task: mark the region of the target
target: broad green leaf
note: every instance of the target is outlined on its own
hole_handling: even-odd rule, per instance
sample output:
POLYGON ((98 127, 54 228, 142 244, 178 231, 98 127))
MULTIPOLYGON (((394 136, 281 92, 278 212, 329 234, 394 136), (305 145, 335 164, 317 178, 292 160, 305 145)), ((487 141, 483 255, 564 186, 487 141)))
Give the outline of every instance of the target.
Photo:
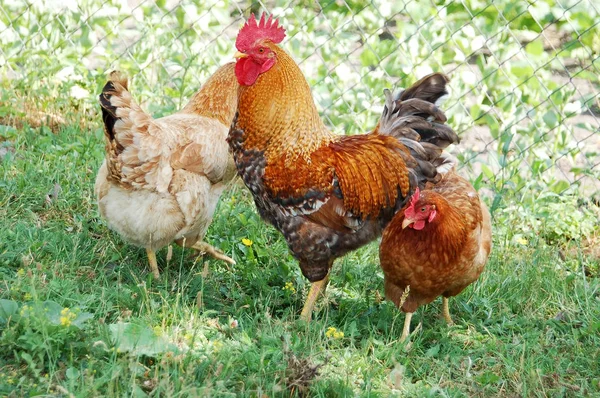
POLYGON ((526 45, 525 49, 527 53, 536 57, 542 55, 544 51, 542 40, 539 36, 537 39, 533 41, 526 45))
POLYGON ((63 312, 63 307, 59 304, 53 301, 48 300, 43 302, 39 307, 42 311, 46 318, 52 323, 56 325, 60 325, 61 310, 63 312))
POLYGON ((498 383, 496 382, 500 381, 500 377, 494 373, 490 372, 485 372, 485 373, 477 377, 477 381, 484 385, 489 384, 498 383))
POLYGON ((66 373, 65 373, 68 379, 73 380, 77 379, 80 375, 80 373, 78 369, 71 367, 66 370, 66 373))
POLYGON ((567 181, 561 180, 560 180, 551 186, 552 191, 558 194, 560 194, 567 190, 568 189, 570 185, 567 181))
POLYGON ((153 330, 148 327, 132 323, 124 323, 120 322, 118 323, 109 325, 109 329, 111 333, 116 349, 121 352, 128 352, 135 355, 142 355, 153 356, 167 352, 177 352, 178 348, 173 344, 167 342, 163 336, 158 336, 153 330))
POLYGON ((549 110, 543 115, 543 119, 546 124, 548 127, 552 127, 556 126, 558 120, 557 116, 555 112, 551 110, 549 110))
POLYGON ((0 322, 7 323, 10 318, 16 315, 18 315, 19 307, 18 303, 12 300, 0 299, 0 322))

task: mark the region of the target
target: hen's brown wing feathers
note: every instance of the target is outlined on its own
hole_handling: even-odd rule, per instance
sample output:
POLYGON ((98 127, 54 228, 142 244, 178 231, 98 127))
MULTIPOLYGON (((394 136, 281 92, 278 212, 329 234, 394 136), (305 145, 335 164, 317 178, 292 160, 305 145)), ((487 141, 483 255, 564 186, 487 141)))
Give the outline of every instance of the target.
POLYGON ((451 172, 443 176, 440 182, 433 184, 428 184, 428 189, 441 195, 448 201, 453 208, 460 211, 461 219, 464 223, 467 230, 473 230, 481 223, 482 217, 480 205, 480 200, 479 196, 471 184, 465 179, 455 172, 451 172))

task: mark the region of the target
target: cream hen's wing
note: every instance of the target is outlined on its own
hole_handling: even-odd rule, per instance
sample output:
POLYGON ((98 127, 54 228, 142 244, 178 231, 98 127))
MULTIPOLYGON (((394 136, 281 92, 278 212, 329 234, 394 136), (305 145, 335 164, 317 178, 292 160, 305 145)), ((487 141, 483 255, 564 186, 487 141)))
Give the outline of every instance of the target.
POLYGON ((225 179, 229 180, 233 177, 232 172, 233 162, 226 139, 228 132, 228 128, 217 120, 201 116, 186 114, 176 114, 169 117, 169 124, 178 125, 181 134, 178 138, 177 146, 169 153, 170 165, 173 170, 181 170, 205 176, 213 184, 221 183, 225 179))
POLYGON ((228 183, 235 175, 235 166, 225 139, 228 133, 228 128, 216 120, 198 116, 178 114, 173 116, 180 124, 187 127, 180 138, 180 145, 170 154, 170 164, 173 171, 173 176, 169 190, 176 198, 191 232, 197 232, 202 236, 210 223, 220 195, 228 183))

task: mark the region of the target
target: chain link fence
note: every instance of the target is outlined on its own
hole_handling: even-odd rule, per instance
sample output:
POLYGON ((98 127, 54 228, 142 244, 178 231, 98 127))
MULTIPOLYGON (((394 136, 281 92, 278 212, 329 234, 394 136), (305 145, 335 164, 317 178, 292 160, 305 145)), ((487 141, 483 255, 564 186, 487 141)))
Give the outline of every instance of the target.
POLYGON ((600 196, 600 97, 600 5, 594 0, 434 0, 362 1, 356 0, 251 2, 183 0, 136 0, 40 1, 4 0, 0 6, 0 124, 38 123, 52 126, 79 121, 96 129, 101 125, 96 98, 110 70, 119 68, 132 78, 131 89, 144 108, 158 117, 180 108, 218 66, 233 59, 235 37, 246 16, 266 10, 280 19, 288 34, 282 45, 298 62, 313 89, 314 98, 328 126, 337 133, 365 133, 374 126, 382 109, 384 87, 405 87, 429 72, 442 71, 451 77, 451 94, 443 106, 463 142, 451 150, 460 158, 462 170, 490 199, 494 212, 532 212, 532 223, 559 210, 572 201, 574 210, 586 213, 600 196))

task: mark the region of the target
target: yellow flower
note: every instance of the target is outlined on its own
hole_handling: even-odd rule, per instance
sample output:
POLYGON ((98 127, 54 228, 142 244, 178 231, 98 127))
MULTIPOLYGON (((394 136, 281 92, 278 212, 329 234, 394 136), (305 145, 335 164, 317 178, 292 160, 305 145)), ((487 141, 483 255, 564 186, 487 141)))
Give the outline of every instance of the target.
POLYGON ((344 337, 344 333, 342 331, 338 331, 335 327, 329 327, 326 332, 325 335, 326 337, 336 339, 340 339, 344 337))
POLYGON ((160 326, 155 326, 153 329, 154 334, 157 336, 161 336, 162 334, 162 330, 160 326))
POLYGON ((212 344, 212 348, 214 352, 216 352, 220 351, 223 346, 223 343, 220 341, 213 341, 212 344))
POLYGON ((252 246, 253 242, 252 240, 245 238, 244 238, 241 240, 244 245, 248 247, 252 246))
POLYGON ((25 301, 30 301, 32 299, 32 295, 29 293, 25 293, 24 298, 25 301))
POLYGON ((528 244, 528 240, 522 237, 521 236, 518 240, 517 238, 517 242, 522 245, 526 245, 528 244))
POLYGON ((72 324, 72 321, 76 318, 76 314, 73 312, 67 307, 65 307, 61 312, 60 320, 60 324, 63 326, 68 327, 72 324))
POLYGON ((20 277, 25 275, 25 272, 23 268, 20 268, 19 270, 18 268, 17 275, 20 277))
POLYGON ((285 286, 281 289, 286 290, 293 294, 297 292, 296 291, 295 287, 294 287, 292 282, 286 282, 285 286))

